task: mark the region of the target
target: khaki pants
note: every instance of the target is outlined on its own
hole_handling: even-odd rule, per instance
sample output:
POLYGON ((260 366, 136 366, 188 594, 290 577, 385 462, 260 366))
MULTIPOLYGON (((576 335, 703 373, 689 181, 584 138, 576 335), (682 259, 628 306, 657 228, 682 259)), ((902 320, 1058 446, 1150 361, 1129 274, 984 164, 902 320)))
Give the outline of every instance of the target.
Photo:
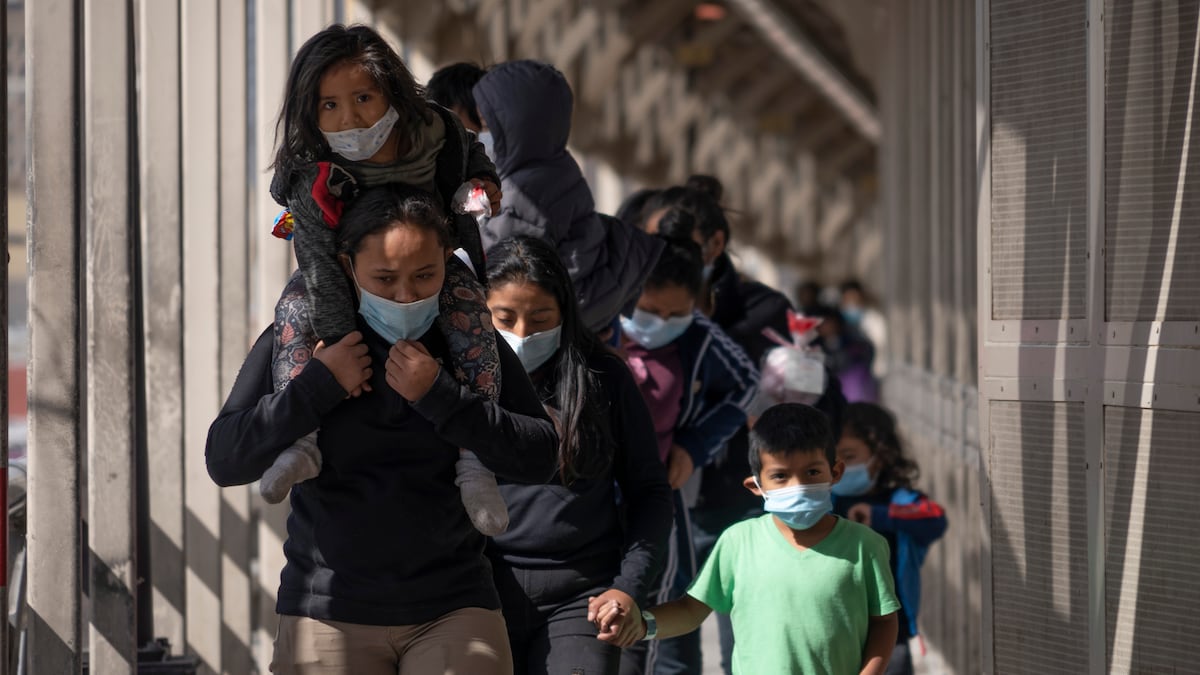
POLYGON ((285 615, 281 616, 270 671, 280 675, 513 675, 512 660, 504 619, 500 611, 477 608, 465 608, 447 614, 429 623, 409 626, 373 626, 321 620, 285 615))

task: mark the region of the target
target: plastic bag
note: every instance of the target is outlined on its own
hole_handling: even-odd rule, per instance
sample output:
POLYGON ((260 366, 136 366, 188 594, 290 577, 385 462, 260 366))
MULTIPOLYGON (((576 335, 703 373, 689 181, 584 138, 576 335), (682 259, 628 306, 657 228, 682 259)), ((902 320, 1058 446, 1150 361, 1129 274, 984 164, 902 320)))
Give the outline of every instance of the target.
POLYGON ((474 216, 476 219, 485 218, 491 215, 491 203, 486 191, 482 185, 466 182, 458 188, 452 198, 452 207, 455 213, 474 216))
POLYGON ((827 385, 824 359, 820 348, 808 346, 816 336, 816 327, 821 323, 822 319, 805 317, 789 311, 788 315, 791 340, 787 340, 769 328, 763 331, 764 335, 781 346, 769 350, 764 356, 761 371, 760 387, 763 393, 780 403, 787 402, 814 404, 823 394, 827 385))

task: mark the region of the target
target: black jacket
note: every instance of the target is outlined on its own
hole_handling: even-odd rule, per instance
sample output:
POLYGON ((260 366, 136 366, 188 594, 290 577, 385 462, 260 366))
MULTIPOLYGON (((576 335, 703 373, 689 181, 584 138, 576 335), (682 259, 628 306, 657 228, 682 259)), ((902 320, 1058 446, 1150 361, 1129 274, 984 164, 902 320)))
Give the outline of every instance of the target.
MULTIPOLYGON (((519 484, 503 480, 500 487, 510 511, 510 529, 490 541, 487 554, 500 564, 526 569, 570 568, 596 580, 596 584, 619 588, 644 605, 647 587, 660 567, 671 527, 673 510, 670 486, 657 452, 656 437, 650 413, 625 363, 613 353, 604 353, 589 358, 589 366, 597 373, 603 394, 608 426, 616 444, 613 463, 603 475, 574 481, 570 486, 564 486, 557 472, 541 484, 519 484), (617 510, 617 486, 628 518, 625 530, 617 510)), ((552 404, 558 381, 552 375, 538 385, 546 404, 552 404)))
MULTIPOLYGON (((222 410, 210 428, 205 455, 210 476, 222 487, 256 480, 282 450, 299 437, 320 427, 318 441, 324 461, 320 476, 292 487, 286 557, 276 609, 277 613, 371 625, 421 624, 463 607, 500 607, 484 552, 484 539, 470 523, 453 480, 460 446, 472 449, 495 474, 510 480, 541 480, 555 468, 557 435, 519 361, 506 344, 500 346, 503 385, 499 402, 492 402, 468 391, 443 368, 431 390, 420 400, 409 404, 385 383, 388 344, 359 321, 373 362, 372 393, 351 400, 320 361, 314 360, 283 390, 273 394, 269 369, 272 333, 265 330, 249 355, 222 410)), ((436 328, 421 339, 433 355, 444 357, 448 348, 436 328)))
POLYGON ((764 353, 777 345, 764 336, 762 330, 770 327, 786 339, 788 335, 787 311, 793 308, 790 301, 781 293, 759 282, 743 278, 737 272, 727 254, 723 254, 714 263, 711 283, 709 288, 713 310, 711 319, 725 331, 737 344, 743 348, 754 363, 760 367, 764 353))
MULTIPOLYGON (((771 328, 786 339, 789 335, 787 313, 792 306, 785 296, 764 284, 740 276, 728 256, 724 254, 715 261, 710 289, 713 310, 712 320, 724 329, 728 335, 744 349, 756 365, 760 366, 765 353, 777 345, 763 335, 764 328, 771 328)), ((730 439, 724 454, 715 463, 704 468, 699 498, 694 516, 703 526, 722 528, 738 517, 761 507, 763 501, 745 489, 741 482, 751 474, 748 453, 748 429, 744 426, 730 439)), ((842 420, 846 403, 837 376, 826 367, 827 387, 825 393, 814 406, 829 415, 836 437, 840 437, 842 420)))

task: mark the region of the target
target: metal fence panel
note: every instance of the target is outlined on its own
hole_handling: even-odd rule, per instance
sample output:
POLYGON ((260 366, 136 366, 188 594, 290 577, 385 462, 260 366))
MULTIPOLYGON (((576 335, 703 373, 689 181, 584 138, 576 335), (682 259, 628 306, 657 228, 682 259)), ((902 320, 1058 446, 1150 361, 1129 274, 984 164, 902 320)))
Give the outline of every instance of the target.
POLYGON ((130 198, 135 120, 131 115, 131 14, 128 0, 99 0, 84 4, 84 155, 86 315, 86 429, 88 460, 88 557, 90 591, 89 672, 134 673, 137 659, 136 573, 136 372, 134 366, 134 315, 133 253, 135 212, 130 198))
POLYGON ((218 365, 220 361, 219 228, 220 187, 219 128, 219 42, 218 5, 210 0, 182 0, 181 15, 186 29, 182 33, 182 178, 184 357, 184 435, 187 578, 187 636, 189 651, 201 658, 204 672, 222 673, 222 626, 215 618, 222 616, 221 495, 205 471, 204 448, 209 423, 216 417, 221 397, 218 365))
POLYGON ((1084 478, 1083 405, 1066 403, 992 401, 990 415, 991 444, 988 450, 993 506, 991 527, 993 547, 996 673, 1034 672, 1077 673, 1087 661, 1087 555, 1086 494, 1084 478))
MULTIPOLYGON (((220 374, 219 389, 222 400, 230 390, 251 343, 250 314, 249 188, 248 68, 247 9, 245 0, 220 0, 218 9, 219 31, 219 59, 218 63, 220 176, 219 181, 219 256, 220 374)), ((221 648, 223 673, 249 673, 254 665, 251 650, 253 584, 251 579, 254 533, 251 521, 250 487, 235 487, 221 490, 219 527, 221 548, 221 648)))
POLYGON ((152 612, 156 636, 164 637, 177 649, 185 647, 184 618, 186 609, 184 544, 183 397, 183 342, 181 230, 180 6, 178 0, 138 3, 137 41, 139 90, 138 103, 139 156, 140 240, 144 419, 148 485, 149 538, 151 562, 149 576, 153 594, 152 612))
POLYGON ((1107 644, 1107 668, 1112 673, 1147 673, 1186 672, 1194 667, 1187 630, 1178 618, 1192 614, 1200 601, 1200 570, 1195 563, 1200 553, 1200 525, 1193 513, 1195 486, 1200 483, 1200 463, 1196 462, 1195 441, 1200 435, 1200 413, 1149 410, 1120 407, 1106 407, 1104 426, 1106 468, 1105 489, 1107 644))
POLYGON ((1195 104, 1200 5, 1188 1, 1154 2, 1147 0, 1120 2, 1106 1, 1105 20, 1108 63, 1105 92, 1105 315, 1109 321, 1200 321, 1200 155, 1194 135, 1200 119, 1200 109, 1195 104))
POLYGON ((29 616, 28 637, 31 671, 41 673, 78 673, 81 668, 81 520, 80 339, 81 301, 79 231, 79 147, 78 50, 74 40, 63 37, 78 35, 79 11, 75 0, 37 0, 26 7, 29 169, 29 321, 30 347, 28 373, 29 395, 28 591, 29 616))
POLYGON ((1057 319, 1086 317, 1087 236, 1086 205, 1087 150, 1086 139, 1086 4, 1075 0, 1050 0, 1034 3, 1023 0, 991 0, 991 44, 992 220, 991 229, 992 319, 1057 319))

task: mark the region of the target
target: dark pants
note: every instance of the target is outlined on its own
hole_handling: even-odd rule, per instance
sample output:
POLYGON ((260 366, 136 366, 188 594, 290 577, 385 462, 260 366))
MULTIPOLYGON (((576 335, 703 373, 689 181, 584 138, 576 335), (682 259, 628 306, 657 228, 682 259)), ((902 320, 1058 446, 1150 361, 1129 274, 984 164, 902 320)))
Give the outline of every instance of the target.
POLYGON ((907 638, 903 638, 898 642, 891 655, 885 675, 913 675, 914 670, 909 645, 907 638))
POLYGON ((495 582, 500 596, 512 651, 515 675, 617 675, 620 661, 620 649, 597 639, 597 628, 586 618, 588 597, 605 592, 613 575, 587 575, 571 569, 516 569, 493 560, 495 582))

